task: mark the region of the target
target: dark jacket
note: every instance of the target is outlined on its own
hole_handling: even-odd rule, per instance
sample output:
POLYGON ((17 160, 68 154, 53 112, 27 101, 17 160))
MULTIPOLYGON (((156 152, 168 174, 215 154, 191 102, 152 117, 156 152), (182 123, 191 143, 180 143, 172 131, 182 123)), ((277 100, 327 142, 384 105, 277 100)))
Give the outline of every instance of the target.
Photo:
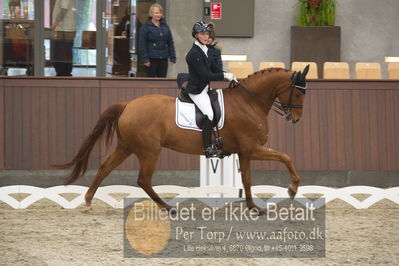
POLYGON ((221 51, 217 46, 216 48, 217 44, 216 42, 215 44, 207 45, 209 50, 208 53, 208 54, 212 59, 218 68, 222 70, 223 69, 223 65, 221 57, 221 51))
POLYGON ((151 22, 151 18, 149 18, 146 23, 142 26, 140 30, 139 41, 139 48, 140 52, 143 62, 149 62, 150 58, 157 59, 166 59, 170 58, 170 61, 176 62, 176 60, 174 44, 171 32, 168 26, 165 21, 161 18, 159 27, 155 25, 151 22))
POLYGON ((186 63, 187 61, 190 76, 188 82, 186 89, 187 92, 193 94, 197 94, 201 93, 204 88, 212 81, 218 81, 224 79, 223 71, 217 67, 213 61, 209 59, 209 49, 208 52, 208 58, 204 53, 198 45, 194 44, 186 56, 186 63))

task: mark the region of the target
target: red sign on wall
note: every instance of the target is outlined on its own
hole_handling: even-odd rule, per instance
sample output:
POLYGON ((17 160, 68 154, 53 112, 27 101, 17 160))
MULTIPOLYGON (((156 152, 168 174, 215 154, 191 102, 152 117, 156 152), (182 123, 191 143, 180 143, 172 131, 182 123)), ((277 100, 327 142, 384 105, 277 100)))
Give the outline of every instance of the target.
POLYGON ((211 3, 211 19, 221 19, 222 17, 222 4, 220 3, 211 3))

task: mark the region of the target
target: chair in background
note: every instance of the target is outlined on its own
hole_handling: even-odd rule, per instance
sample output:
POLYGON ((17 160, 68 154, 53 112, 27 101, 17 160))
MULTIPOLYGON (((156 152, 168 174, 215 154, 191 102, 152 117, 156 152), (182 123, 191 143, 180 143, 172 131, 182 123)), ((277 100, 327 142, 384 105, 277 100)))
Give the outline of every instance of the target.
POLYGON ((253 67, 253 63, 249 61, 240 62, 236 62, 235 61, 231 62, 228 62, 227 67, 227 72, 229 72, 233 73, 236 77, 237 78, 246 78, 246 77, 254 72, 253 67))
POLYGON ((359 62, 355 64, 356 79, 381 79, 381 70, 380 63, 372 62, 359 62))
POLYGON ((259 69, 259 70, 269 68, 273 68, 271 67, 278 68, 285 68, 285 64, 282 62, 260 62, 259 69))
POLYGON ((309 64, 310 66, 309 71, 306 77, 309 79, 318 79, 318 77, 317 64, 314 62, 302 62, 294 61, 293 63, 292 61, 291 70, 294 71, 303 71, 304 68, 309 64))
POLYGON ((388 64, 387 71, 388 75, 388 79, 399 79, 399 62, 389 62, 388 64))
POLYGON ((348 79, 350 78, 349 69, 349 64, 345 62, 325 62, 323 66, 323 78, 326 79, 348 79))

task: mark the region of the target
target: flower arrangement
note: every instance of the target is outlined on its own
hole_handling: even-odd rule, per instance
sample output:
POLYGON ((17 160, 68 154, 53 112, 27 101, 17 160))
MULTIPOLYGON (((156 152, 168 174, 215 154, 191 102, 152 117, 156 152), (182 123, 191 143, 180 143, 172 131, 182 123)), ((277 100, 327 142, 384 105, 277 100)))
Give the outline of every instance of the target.
POLYGON ((334 26, 335 20, 335 12, 336 0, 299 0, 296 6, 299 10, 299 14, 297 20, 298 25, 303 26, 334 26))

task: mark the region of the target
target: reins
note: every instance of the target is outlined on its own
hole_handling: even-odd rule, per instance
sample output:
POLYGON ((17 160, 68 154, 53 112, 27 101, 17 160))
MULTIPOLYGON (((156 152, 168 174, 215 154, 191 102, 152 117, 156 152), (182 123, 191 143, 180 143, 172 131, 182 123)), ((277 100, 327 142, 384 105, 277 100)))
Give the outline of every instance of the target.
MULTIPOLYGON (((291 108, 303 108, 303 105, 295 105, 290 102, 292 102, 293 88, 297 88, 298 89, 304 94, 306 88, 293 84, 292 84, 285 89, 284 89, 280 92, 276 94, 276 98, 283 93, 288 90, 291 89, 288 104, 283 104, 277 100, 273 101, 272 105, 269 105, 265 103, 266 107, 270 109, 279 115, 285 118, 291 114, 292 113, 291 108)), ((229 85, 229 88, 234 87, 232 86, 237 85, 249 92, 253 93, 249 88, 239 82, 234 82, 236 81, 232 80, 229 85)))

